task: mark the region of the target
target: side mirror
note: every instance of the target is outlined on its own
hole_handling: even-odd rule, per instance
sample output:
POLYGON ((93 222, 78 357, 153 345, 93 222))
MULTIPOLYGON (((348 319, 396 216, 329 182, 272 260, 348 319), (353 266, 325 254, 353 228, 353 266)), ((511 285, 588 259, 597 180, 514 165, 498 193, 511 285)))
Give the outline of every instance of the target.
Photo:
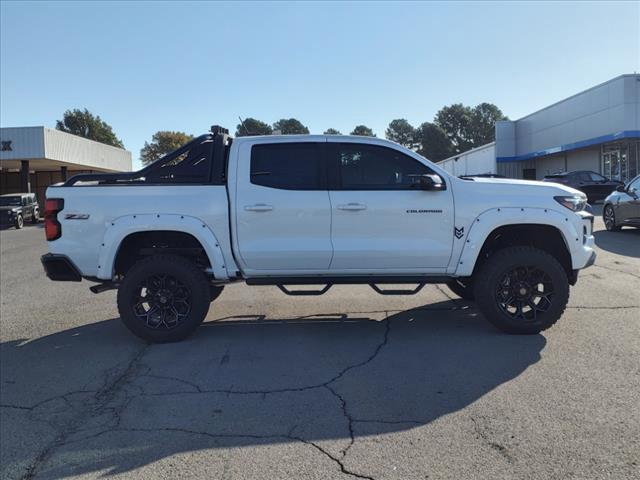
POLYGON ((419 177, 419 183, 420 189, 430 191, 445 190, 446 188, 445 184, 440 176, 436 174, 426 174, 419 177))
POLYGON ((625 186, 623 185, 618 185, 615 190, 618 192, 625 192, 625 186))

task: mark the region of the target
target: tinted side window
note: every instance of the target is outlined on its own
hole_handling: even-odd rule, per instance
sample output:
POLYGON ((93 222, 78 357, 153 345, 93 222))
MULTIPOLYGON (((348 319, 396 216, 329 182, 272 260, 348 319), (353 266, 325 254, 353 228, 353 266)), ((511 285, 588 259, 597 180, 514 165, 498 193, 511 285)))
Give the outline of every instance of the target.
POLYGON ((338 169, 338 187, 344 190, 403 190, 416 188, 419 183, 419 176, 433 173, 429 168, 416 160, 395 150, 381 146, 361 144, 344 143, 340 144, 333 144, 334 159, 338 169))
POLYGON ((605 181, 605 178, 597 173, 591 172, 587 175, 589 175, 591 180, 597 182, 601 182, 605 181))
POLYGON ((251 155, 251 183, 257 185, 280 189, 295 190, 326 190, 326 176, 323 157, 326 143, 279 143, 275 144, 253 145, 251 155))
POLYGON ((576 180, 582 182, 589 182, 592 180, 591 179, 588 173, 584 172, 580 172, 575 175, 576 176, 576 180))

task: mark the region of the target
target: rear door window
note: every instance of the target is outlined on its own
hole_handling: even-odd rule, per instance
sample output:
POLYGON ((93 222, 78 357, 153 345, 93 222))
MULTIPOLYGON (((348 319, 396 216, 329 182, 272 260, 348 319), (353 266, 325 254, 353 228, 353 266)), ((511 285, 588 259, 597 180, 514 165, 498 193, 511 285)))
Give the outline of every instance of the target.
POLYGON ((252 184, 272 188, 290 190, 326 190, 325 143, 317 142, 301 142, 299 143, 286 143, 260 144, 252 146, 250 173, 250 180, 252 184))

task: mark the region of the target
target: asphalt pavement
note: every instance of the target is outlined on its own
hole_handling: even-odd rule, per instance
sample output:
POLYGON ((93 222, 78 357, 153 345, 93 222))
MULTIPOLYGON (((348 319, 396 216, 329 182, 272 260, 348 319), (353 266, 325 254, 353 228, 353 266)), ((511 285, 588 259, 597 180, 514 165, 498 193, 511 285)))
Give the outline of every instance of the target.
POLYGON ((0 231, 1 254, 0 277, 0 475, 3 479, 60 478, 381 479, 561 479, 638 478, 640 474, 640 229, 607 233, 598 218, 595 233, 599 256, 594 266, 582 272, 565 314, 553 328, 536 336, 509 336, 496 331, 469 302, 458 299, 444 287, 428 286, 415 297, 381 297, 365 286, 334 286, 324 297, 287 297, 274 287, 229 286, 212 306, 205 324, 187 342, 150 346, 132 336, 119 321, 113 290, 96 296, 88 291, 89 283, 52 282, 45 278, 38 257, 47 250, 41 225, 0 231))

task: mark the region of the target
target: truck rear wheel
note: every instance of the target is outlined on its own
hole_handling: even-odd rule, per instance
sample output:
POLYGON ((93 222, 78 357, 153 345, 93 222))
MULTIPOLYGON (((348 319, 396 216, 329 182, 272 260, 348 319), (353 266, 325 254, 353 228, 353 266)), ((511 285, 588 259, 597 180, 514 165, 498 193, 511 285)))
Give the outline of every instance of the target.
POLYGON ((156 343, 173 342, 181 340, 192 334, 205 318, 210 304, 209 284, 204 274, 196 265, 182 257, 173 255, 152 255, 134 264, 126 274, 118 290, 118 307, 122 321, 131 332, 146 341, 156 343))
POLYGON ((563 314, 569 298, 569 282, 564 268, 554 257, 544 251, 529 246, 517 246, 503 249, 490 256, 476 275, 484 281, 475 283, 475 293, 476 303, 483 314, 497 328, 507 333, 516 334, 535 334, 551 327, 563 314))

